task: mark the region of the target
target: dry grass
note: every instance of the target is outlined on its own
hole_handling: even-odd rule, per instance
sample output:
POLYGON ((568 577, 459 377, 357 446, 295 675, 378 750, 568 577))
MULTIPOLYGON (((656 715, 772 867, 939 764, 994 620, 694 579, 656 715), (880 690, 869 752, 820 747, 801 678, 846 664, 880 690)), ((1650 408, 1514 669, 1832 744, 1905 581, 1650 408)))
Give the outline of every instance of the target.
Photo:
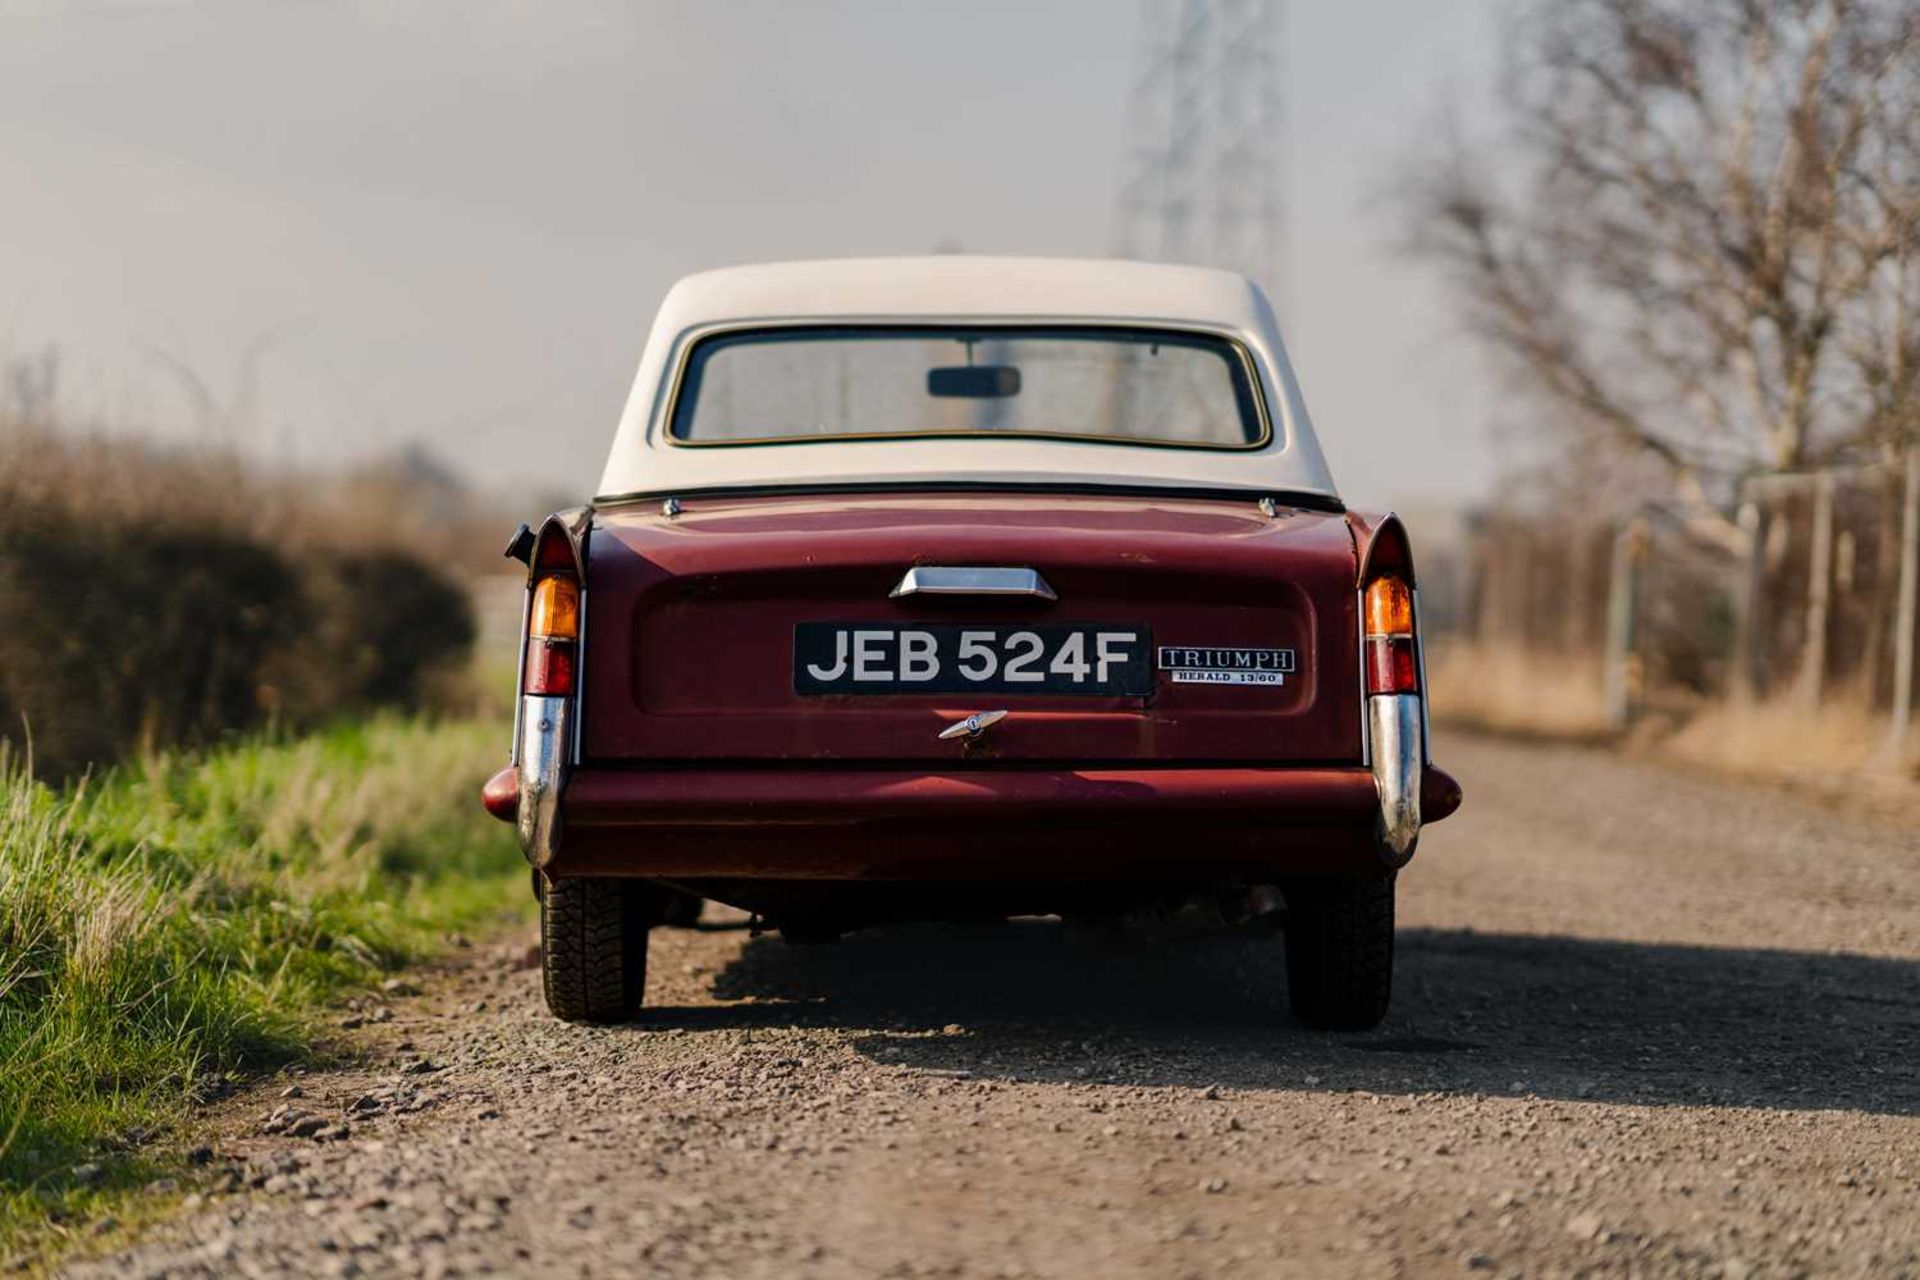
POLYGON ((116 523, 200 528, 303 552, 319 549, 363 553, 391 549, 397 542, 463 576, 498 570, 509 522, 492 505, 458 489, 452 479, 400 460, 334 473, 272 474, 250 466, 232 454, 203 449, 167 449, 124 438, 31 426, 0 417, 0 503, 32 510, 81 510, 116 523))
POLYGON ((466 591, 448 568, 453 531, 402 504, 390 485, 258 475, 227 456, 165 452, 123 441, 76 439, 0 422, 0 662, 0 738, 33 739, 33 761, 44 777, 63 777, 156 745, 204 744, 259 725, 310 727, 342 713, 385 707, 446 709, 449 671, 463 671, 476 629, 466 591))
POLYGON ((1888 722, 1884 713, 1871 713, 1843 695, 1827 705, 1813 710, 1786 699, 1749 705, 1715 703, 1659 742, 1661 752, 1674 758, 1727 771, 1812 781, 1841 775, 1915 777, 1917 761, 1910 755, 1904 761, 1888 754, 1888 722))
POLYGON ((1788 698, 1749 705, 1705 701, 1677 691, 1652 700, 1625 734, 1610 730, 1606 721, 1600 664, 1595 658, 1482 647, 1455 641, 1436 644, 1428 659, 1434 717, 1441 723, 1503 735, 1615 743, 1632 753, 1676 765, 1784 785, 1841 803, 1905 818, 1920 810, 1920 732, 1904 759, 1888 753, 1886 712, 1869 712, 1858 695, 1836 690, 1827 705, 1811 710, 1788 698))
POLYGON ((1507 733, 1593 740, 1611 736, 1605 712, 1599 661, 1589 657, 1536 653, 1515 649, 1496 650, 1461 642, 1438 641, 1429 648, 1428 673, 1433 715, 1444 722, 1507 733))

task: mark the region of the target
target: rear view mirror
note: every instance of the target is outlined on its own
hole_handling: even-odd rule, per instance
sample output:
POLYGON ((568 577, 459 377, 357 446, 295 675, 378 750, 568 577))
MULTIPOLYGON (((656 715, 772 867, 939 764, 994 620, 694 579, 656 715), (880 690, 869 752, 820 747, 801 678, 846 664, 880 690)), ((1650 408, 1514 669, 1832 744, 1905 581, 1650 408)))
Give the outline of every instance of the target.
POLYGON ((1009 366, 968 366, 939 367, 930 369, 927 378, 927 389, 930 396, 948 398, 1003 398, 1018 395, 1021 389, 1021 373, 1019 367, 1009 366))

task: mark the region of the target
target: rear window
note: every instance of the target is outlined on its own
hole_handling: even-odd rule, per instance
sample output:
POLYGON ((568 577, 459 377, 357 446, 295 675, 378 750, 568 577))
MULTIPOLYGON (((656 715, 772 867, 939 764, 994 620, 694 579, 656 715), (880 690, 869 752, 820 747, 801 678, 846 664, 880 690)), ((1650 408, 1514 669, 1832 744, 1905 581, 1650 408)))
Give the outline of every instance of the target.
POLYGON ((1224 449, 1256 449, 1268 440, 1268 429, 1245 352, 1230 340, 1194 333, 1131 328, 972 326, 792 327, 723 333, 698 341, 688 358, 670 420, 672 439, 694 445, 978 435, 1105 440, 1139 444, 1224 449))

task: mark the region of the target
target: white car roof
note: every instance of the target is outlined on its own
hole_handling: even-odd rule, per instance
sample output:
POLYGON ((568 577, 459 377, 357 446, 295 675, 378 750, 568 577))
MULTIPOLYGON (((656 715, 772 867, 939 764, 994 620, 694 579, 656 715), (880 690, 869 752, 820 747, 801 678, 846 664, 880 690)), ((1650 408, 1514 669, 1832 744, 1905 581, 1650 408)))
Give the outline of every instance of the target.
POLYGON ((821 260, 734 267, 685 277, 670 290, 656 318, 600 484, 603 502, 631 496, 682 496, 715 490, 936 485, 1076 485, 1310 495, 1337 501, 1337 492, 1312 430, 1270 306, 1255 283, 1231 273, 1200 268, 1123 261, 940 255, 921 257, 821 260), (1259 450, 1172 449, 1110 440, 1024 439, 1006 436, 833 440, 710 448, 680 447, 667 436, 673 376, 691 342, 719 330, 812 322, 842 324, 996 320, 1200 329, 1243 343, 1258 370, 1273 427, 1271 441, 1259 450))

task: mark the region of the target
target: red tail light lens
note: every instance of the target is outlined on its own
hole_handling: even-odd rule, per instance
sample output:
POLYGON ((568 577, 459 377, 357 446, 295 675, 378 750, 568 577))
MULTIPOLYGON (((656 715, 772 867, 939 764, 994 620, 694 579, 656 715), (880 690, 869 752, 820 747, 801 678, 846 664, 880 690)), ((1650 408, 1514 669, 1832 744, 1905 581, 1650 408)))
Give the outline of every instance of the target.
POLYGON ((1365 645, 1366 690, 1368 694, 1420 693, 1419 669, 1411 592, 1406 582, 1397 576, 1389 574, 1375 578, 1365 589, 1363 602, 1365 645))
POLYGON ((525 693, 540 695, 568 695, 574 691, 575 667, 572 642, 535 638, 529 641, 524 686, 525 693))
POLYGON ((1418 667, 1414 639, 1410 636, 1368 637, 1366 645, 1367 694, 1419 693, 1418 667))

